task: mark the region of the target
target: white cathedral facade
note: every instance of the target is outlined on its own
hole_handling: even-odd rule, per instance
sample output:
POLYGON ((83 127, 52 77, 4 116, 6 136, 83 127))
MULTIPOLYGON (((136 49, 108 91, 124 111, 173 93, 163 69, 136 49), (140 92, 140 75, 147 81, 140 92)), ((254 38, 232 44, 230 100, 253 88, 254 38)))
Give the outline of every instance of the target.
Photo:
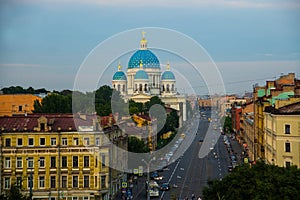
POLYGON ((147 41, 143 31, 143 36, 140 42, 140 49, 135 52, 130 58, 128 64, 126 74, 122 69, 120 62, 118 66, 118 71, 113 75, 112 82, 112 87, 121 93, 122 96, 126 99, 132 99, 137 102, 146 103, 152 96, 158 96, 165 104, 178 111, 179 111, 181 120, 180 119, 180 124, 186 120, 186 97, 177 93, 176 86, 176 81, 174 73, 171 71, 169 62, 165 71, 162 74, 160 62, 154 53, 147 48, 147 41))

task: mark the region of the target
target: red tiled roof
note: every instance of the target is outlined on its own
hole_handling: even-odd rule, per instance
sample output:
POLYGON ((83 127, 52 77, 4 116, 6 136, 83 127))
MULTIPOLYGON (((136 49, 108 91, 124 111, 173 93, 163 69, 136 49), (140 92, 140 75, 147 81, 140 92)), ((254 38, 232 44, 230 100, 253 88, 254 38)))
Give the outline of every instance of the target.
MULTIPOLYGON (((24 131, 35 131, 35 128, 38 127, 38 120, 41 116, 47 118, 47 126, 52 128, 48 131, 77 131, 76 127, 81 126, 93 126, 93 119, 98 119, 98 116, 96 115, 62 114, 28 114, 27 116, 23 115, 22 116, 18 115, 9 117, 5 116, 6 117, 0 117, 0 131, 6 132, 11 131, 21 132, 24 131)), ((105 126, 115 122, 114 118, 111 116, 101 117, 100 125, 105 126)))

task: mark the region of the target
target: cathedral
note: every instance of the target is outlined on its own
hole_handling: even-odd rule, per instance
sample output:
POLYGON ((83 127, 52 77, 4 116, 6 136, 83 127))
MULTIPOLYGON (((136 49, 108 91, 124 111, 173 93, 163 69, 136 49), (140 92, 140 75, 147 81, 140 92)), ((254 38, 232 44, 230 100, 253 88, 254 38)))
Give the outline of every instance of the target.
POLYGON ((129 60, 126 73, 122 69, 120 62, 118 66, 118 71, 113 75, 112 82, 112 87, 121 93, 121 94, 126 100, 131 99, 137 102, 146 103, 152 96, 157 96, 168 106, 180 112, 181 123, 186 120, 186 99, 185 95, 181 95, 177 92, 175 75, 171 70, 170 63, 167 63, 166 72, 165 70, 162 74, 160 62, 156 55, 152 51, 147 48, 147 41, 145 37, 145 32, 142 32, 142 38, 140 42, 140 49, 133 53, 129 60))

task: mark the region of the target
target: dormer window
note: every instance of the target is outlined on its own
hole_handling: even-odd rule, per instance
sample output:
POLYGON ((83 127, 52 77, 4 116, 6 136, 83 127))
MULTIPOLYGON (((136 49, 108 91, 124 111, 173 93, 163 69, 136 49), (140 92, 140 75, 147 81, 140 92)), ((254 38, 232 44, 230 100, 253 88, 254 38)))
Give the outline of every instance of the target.
POLYGON ((40 125, 40 129, 41 131, 45 131, 45 123, 41 123, 40 125))
POLYGON ((43 116, 39 118, 38 119, 38 130, 41 131, 46 131, 47 129, 47 118, 43 116))

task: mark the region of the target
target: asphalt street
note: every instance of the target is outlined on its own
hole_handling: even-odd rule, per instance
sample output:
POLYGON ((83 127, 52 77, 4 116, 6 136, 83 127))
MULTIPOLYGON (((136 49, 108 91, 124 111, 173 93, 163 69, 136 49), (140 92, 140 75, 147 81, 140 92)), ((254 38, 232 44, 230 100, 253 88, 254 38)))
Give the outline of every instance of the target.
MULTIPOLYGON (((171 189, 167 191, 160 191, 160 197, 153 197, 150 199, 164 199, 169 200, 172 196, 180 200, 187 197, 191 199, 193 193, 197 197, 202 197, 202 190, 206 185, 208 180, 215 179, 221 179, 228 173, 227 168, 230 163, 229 155, 223 141, 223 137, 220 133, 220 129, 219 128, 220 124, 217 116, 213 116, 214 121, 210 122, 205 118, 200 120, 195 118, 194 122, 199 122, 197 133, 188 148, 181 157, 171 164, 161 172, 158 173, 163 176, 163 180, 157 181, 159 185, 166 182, 171 185, 171 189), (198 141, 205 138, 206 134, 214 135, 217 141, 207 141, 212 143, 207 156, 199 159, 199 152, 203 142, 198 141), (175 183, 175 187, 173 187, 175 183)), ((140 177, 138 181, 134 186, 134 198, 132 199, 139 200, 146 199, 145 183, 146 179, 145 177, 140 177)), ((233 148, 241 148, 235 140, 233 148)), ((187 130, 186 134, 193 134, 191 133, 187 130)))

